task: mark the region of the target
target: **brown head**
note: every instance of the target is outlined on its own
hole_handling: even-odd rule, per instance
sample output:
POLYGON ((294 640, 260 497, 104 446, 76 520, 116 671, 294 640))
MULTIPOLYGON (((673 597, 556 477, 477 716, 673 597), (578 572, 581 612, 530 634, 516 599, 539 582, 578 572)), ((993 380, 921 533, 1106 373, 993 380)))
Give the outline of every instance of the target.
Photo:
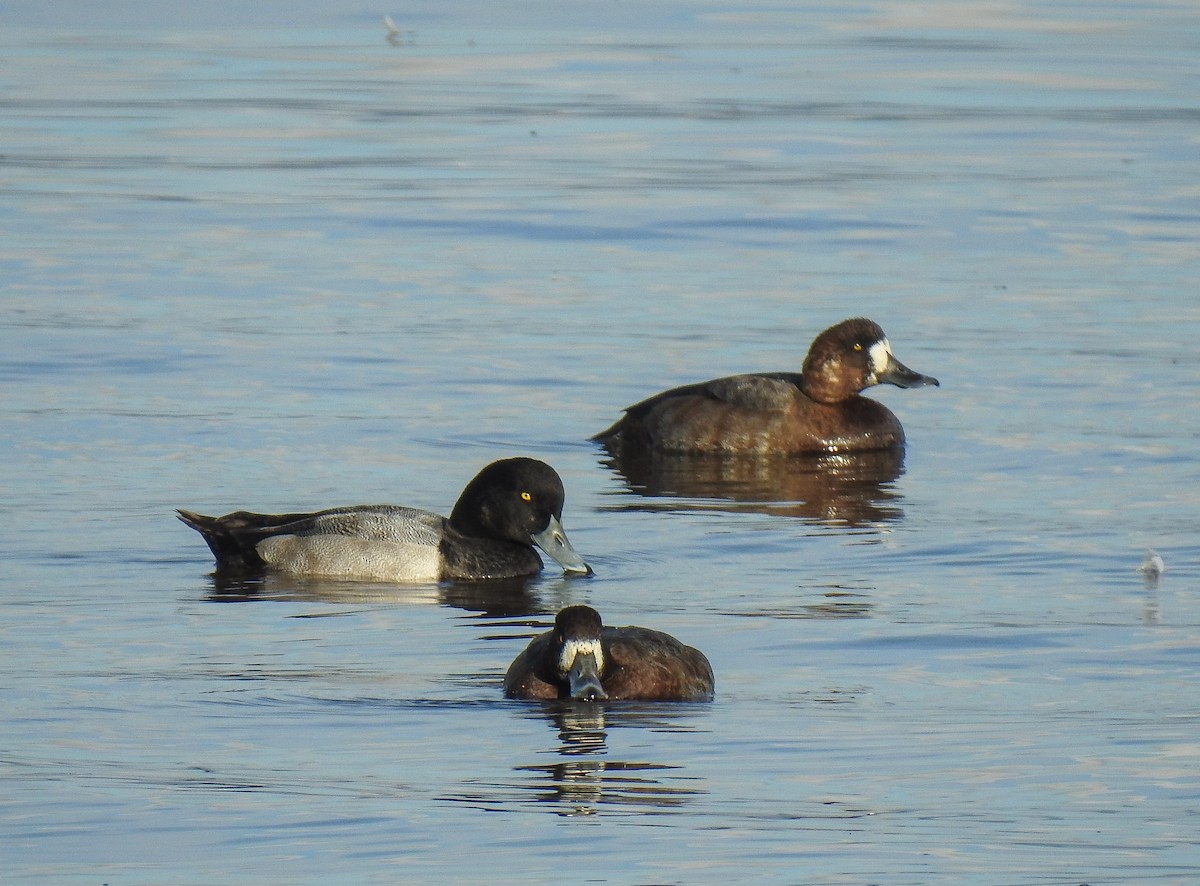
POLYGON ((547 652, 547 667, 557 678, 558 685, 565 687, 569 698, 591 701, 608 698, 601 681, 606 664, 602 641, 603 625, 599 613, 590 607, 578 605, 565 608, 558 613, 547 652))
POLYGON ((866 388, 877 384, 886 383, 906 388, 940 384, 936 378, 920 374, 903 365, 892 354, 890 345, 882 329, 877 323, 865 318, 853 318, 841 322, 821 332, 813 342, 803 364, 801 386, 804 393, 814 401, 830 405, 846 401, 866 388))

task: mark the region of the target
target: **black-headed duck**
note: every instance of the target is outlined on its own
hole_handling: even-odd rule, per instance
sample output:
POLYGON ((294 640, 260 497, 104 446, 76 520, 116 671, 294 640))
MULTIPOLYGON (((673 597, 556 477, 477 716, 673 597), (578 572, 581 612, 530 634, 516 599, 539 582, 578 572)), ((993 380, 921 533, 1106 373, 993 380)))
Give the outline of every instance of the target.
POLYGON ((937 379, 912 371, 894 358, 888 340, 878 323, 857 317, 828 328, 815 338, 799 373, 741 374, 678 387, 655 395, 626 409, 623 418, 593 438, 614 452, 709 453, 759 455, 874 451, 903 446, 905 437, 900 421, 883 405, 859 394, 866 388, 883 382, 905 388, 939 384, 937 379))
POLYGON ((450 579, 470 580, 504 578, 534 574, 544 566, 534 547, 535 543, 567 572, 588 573, 592 571, 571 545, 561 524, 565 493, 560 477, 548 464, 521 456, 492 462, 465 487, 448 519, 430 511, 391 505, 349 506, 309 513, 266 515, 240 511, 214 518, 180 509, 178 518, 202 534, 222 571, 253 573, 272 571, 306 576, 398 582, 450 579))
POLYGON ((509 666, 503 685, 508 698, 533 699, 704 701, 713 699, 714 676, 706 656, 665 633, 641 627, 605 627, 597 610, 582 605, 567 607, 557 614, 554 628, 534 638, 509 666))

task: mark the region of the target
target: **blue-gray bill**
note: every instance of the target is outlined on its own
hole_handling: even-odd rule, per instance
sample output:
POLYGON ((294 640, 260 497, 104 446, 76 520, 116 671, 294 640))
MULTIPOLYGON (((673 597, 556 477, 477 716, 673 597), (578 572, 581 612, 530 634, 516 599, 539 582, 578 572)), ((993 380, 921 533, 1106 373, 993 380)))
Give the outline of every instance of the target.
POLYGON ((601 683, 599 672, 599 664, 594 653, 586 652, 580 652, 575 656, 568 674, 569 695, 574 699, 587 701, 602 700, 608 697, 601 683))
POLYGON ((941 386, 936 378, 922 374, 910 369, 894 357, 889 354, 887 364, 883 372, 878 375, 877 379, 878 383, 887 383, 903 388, 915 388, 925 386, 941 386))
POLYGON ((531 536, 533 542, 562 567, 565 572, 578 573, 589 575, 593 574, 593 570, 573 548, 559 520, 552 516, 545 530, 531 536))

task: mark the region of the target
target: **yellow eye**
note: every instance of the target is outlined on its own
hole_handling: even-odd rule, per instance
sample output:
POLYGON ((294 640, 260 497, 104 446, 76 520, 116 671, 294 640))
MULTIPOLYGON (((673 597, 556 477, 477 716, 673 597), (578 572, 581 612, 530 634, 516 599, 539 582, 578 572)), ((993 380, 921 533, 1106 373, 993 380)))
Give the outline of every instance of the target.
POLYGON ((524 491, 520 493, 521 499, 526 502, 530 502, 532 500, 532 496, 528 491, 524 491))
POLYGON ((863 349, 863 345, 861 343, 855 342, 853 346, 854 350, 857 352, 862 350, 863 349))

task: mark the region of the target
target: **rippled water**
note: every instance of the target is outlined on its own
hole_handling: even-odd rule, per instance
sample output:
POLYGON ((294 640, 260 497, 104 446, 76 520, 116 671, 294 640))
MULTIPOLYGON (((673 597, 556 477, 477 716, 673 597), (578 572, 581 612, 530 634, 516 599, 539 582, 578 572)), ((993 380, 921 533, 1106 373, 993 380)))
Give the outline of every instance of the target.
POLYGON ((6 882, 181 883, 496 881, 1078 884, 1196 881, 1195 816, 1200 807, 1197 409, 1200 257, 1194 4, 712 5, 687 2, 630 6, 408 7, 390 12, 404 31, 389 43, 379 14, 340 4, 143 10, 138 4, 7 4, 2 22, 0 452, 4 462, 0 644, 0 869, 6 882), (567 482, 566 529, 598 574, 476 586, 216 581, 207 550, 171 509, 287 511, 378 500, 445 511, 482 463, 516 453, 551 461, 567 482), (907 427, 906 456, 848 463, 615 465, 588 439, 629 404, 670 385, 743 370, 794 370, 819 329, 857 313, 880 321, 904 363, 941 379, 941 389, 876 391, 907 427), (501 699, 504 667, 559 606, 593 603, 610 621, 663 628, 707 652, 717 674, 717 700, 706 705, 537 705, 501 699), (1135 571, 1150 546, 1167 564, 1157 581, 1135 571))

